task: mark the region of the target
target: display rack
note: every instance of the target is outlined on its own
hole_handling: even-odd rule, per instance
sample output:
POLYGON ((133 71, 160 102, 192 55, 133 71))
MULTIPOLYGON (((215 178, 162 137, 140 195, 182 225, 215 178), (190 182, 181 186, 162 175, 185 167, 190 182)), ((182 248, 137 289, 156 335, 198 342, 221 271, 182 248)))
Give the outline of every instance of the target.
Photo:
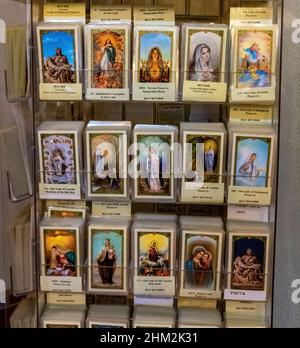
MULTIPOLYGON (((46 209, 45 201, 39 199, 39 179, 41 172, 39 166, 37 130, 42 121, 82 121, 86 123, 91 120, 112 121, 131 121, 133 125, 147 123, 158 125, 166 124, 179 126, 180 122, 221 122, 227 127, 229 123, 230 102, 227 95, 226 102, 212 102, 182 101, 180 94, 177 102, 114 101, 97 101, 85 100, 84 95, 82 101, 40 101, 38 86, 40 82, 39 72, 36 27, 43 19, 43 5, 50 2, 54 3, 65 2, 73 3, 82 1, 54 1, 31 0, 31 23, 27 23, 31 28, 31 76, 33 139, 33 156, 34 160, 33 181, 34 185, 33 198, 35 213, 33 249, 35 256, 35 268, 36 298, 41 295, 40 270, 45 266, 41 260, 40 249, 40 221, 46 209)), ((189 22, 229 24, 230 7, 271 7, 273 11, 273 23, 278 25, 279 39, 281 34, 281 0, 270 1, 230 0, 206 0, 201 2, 196 0, 136 1, 111 1, 91 0, 86 2, 86 19, 88 24, 91 6, 95 4, 108 5, 130 5, 161 6, 170 5, 175 7, 176 25, 189 22)), ((131 215, 138 213, 164 214, 166 213, 178 215, 220 217, 224 219, 225 225, 229 214, 228 191, 228 183, 232 178, 227 172, 227 164, 220 180, 225 183, 225 201, 218 203, 184 203, 178 198, 173 202, 141 202, 131 201, 131 215)), ((137 270, 131 262, 125 270, 129 281, 128 286, 129 292, 123 295, 113 296, 106 294, 97 294, 87 290, 87 275, 89 266, 86 260, 77 267, 84 276, 82 280, 82 291, 85 295, 86 305, 99 304, 129 304, 132 310, 134 304, 148 302, 133 294, 133 279, 137 270)), ((278 40, 277 52, 276 87, 276 96, 273 111, 271 126, 278 136, 279 108, 278 104, 280 89, 280 40, 278 40)), ((266 326, 272 326, 272 300, 273 260, 269 266, 268 272, 263 274, 268 284, 268 294, 265 305, 266 326)), ((269 238, 274 239, 276 228, 275 224, 276 214, 276 173, 274 175, 271 204, 265 210, 265 216, 273 228, 269 238)), ((191 298, 186 302, 192 307, 199 308, 214 306, 214 298, 207 297, 203 299, 191 298)), ((186 299, 180 298, 179 293, 179 281, 176 280, 176 286, 175 294, 168 302, 173 304, 174 308, 184 308, 186 299)), ((220 280, 222 294, 226 286, 226 279, 232 275, 225 271, 226 261, 223 257, 221 271, 215 272, 220 280)), ((180 253, 177 245, 177 254, 173 269, 169 269, 178 280, 183 270, 179 267, 178 257, 180 253)), ((226 302, 222 297, 215 300, 221 314, 225 314, 226 302)), ((83 194, 82 198, 91 212, 94 199, 88 198, 83 194)), ((41 309, 37 304, 36 309, 38 326, 42 325, 40 321, 41 309)), ((230 69, 226 68, 224 72, 230 88, 230 69)), ((83 82, 87 71, 82 68, 79 72, 83 82)), ((228 44, 226 55, 229 59, 231 51, 228 44)), ((83 178, 87 173, 83 169, 79 174, 83 178)), ((273 244, 270 248, 272 261, 274 249, 273 244)), ((184 73, 180 64, 178 75, 184 73)), ((13 187, 9 186, 12 198, 13 187)), ((180 48, 181 50, 182 35, 180 35, 180 48)), ((131 254, 129 244, 127 253, 131 254)), ((18 199, 28 199, 25 196, 18 199)), ((243 214, 246 209, 242 206, 243 214)), ((132 75, 131 69, 128 73, 132 75)))

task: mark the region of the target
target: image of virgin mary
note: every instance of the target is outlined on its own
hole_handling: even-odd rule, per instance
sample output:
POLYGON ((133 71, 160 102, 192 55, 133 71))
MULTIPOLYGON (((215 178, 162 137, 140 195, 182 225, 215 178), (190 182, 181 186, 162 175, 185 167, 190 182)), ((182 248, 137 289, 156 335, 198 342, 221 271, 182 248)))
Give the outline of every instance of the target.
POLYGON ((206 250, 203 246, 195 247, 190 258, 186 261, 185 266, 185 286, 188 288, 211 288, 213 285, 213 273, 212 258, 212 254, 206 250))
POLYGON ((107 39, 105 43, 105 45, 102 50, 103 52, 103 56, 101 62, 101 71, 108 73, 113 69, 115 63, 116 55, 116 50, 114 46, 112 44, 110 39, 107 39))

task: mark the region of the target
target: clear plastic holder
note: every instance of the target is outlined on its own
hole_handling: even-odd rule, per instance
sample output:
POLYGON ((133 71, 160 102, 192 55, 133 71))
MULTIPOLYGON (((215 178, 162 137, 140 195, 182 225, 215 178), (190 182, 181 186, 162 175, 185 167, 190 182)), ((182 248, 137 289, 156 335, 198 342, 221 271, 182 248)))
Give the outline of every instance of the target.
POLYGON ((219 309, 205 308, 183 308, 178 308, 178 328, 222 328, 223 324, 221 314, 219 309))
POLYGON ((258 24, 254 25, 250 25, 232 26, 231 33, 231 83, 229 92, 229 99, 231 103, 254 103, 274 104, 276 95, 277 65, 278 27, 276 24, 270 25, 263 25, 258 24))
MULTIPOLYGON (((66 101, 67 102, 71 102, 82 101, 83 97, 83 86, 81 82, 77 83, 45 83, 41 82, 39 85, 39 96, 40 100, 45 102, 49 101, 62 102, 66 101)), ((77 70, 73 72, 78 76, 83 76, 83 71, 81 70, 78 72, 77 70)), ((43 74, 43 71, 39 70, 39 73, 43 74)), ((79 81, 83 81, 81 77, 79 77, 79 81)))
POLYGON ((180 123, 180 133, 182 153, 181 180, 181 184, 180 201, 184 202, 201 203, 224 203, 224 195, 226 178, 225 167, 226 131, 223 123, 216 123, 212 124, 198 122, 200 123, 180 123))
POLYGON ((33 223, 34 217, 32 208, 26 213, 22 212, 22 216, 20 215, 17 219, 7 230, 9 237, 9 244, 10 250, 13 255, 10 266, 10 279, 12 292, 15 297, 18 297, 30 294, 35 291, 35 281, 34 277, 35 275, 34 268, 35 256, 32 251, 32 243, 34 232, 33 223), (27 268, 21 272, 19 271, 25 261, 27 268))
POLYGON ((190 204, 213 205, 219 205, 226 204, 227 200, 226 188, 227 182, 227 173, 221 174, 212 174, 204 175, 203 179, 198 181, 194 181, 194 178, 188 179, 184 178, 180 179, 180 187, 179 202, 183 204, 190 204))
POLYGON ((203 258, 202 266, 199 262, 199 265, 191 259, 185 261, 186 265, 185 269, 180 269, 177 273, 179 278, 177 291, 178 297, 187 299, 196 300, 219 300, 222 298, 223 288, 224 279, 225 275, 223 271, 218 271, 210 270, 210 260, 206 265, 203 258))
MULTIPOLYGON (((268 82, 266 82, 264 87, 255 86, 251 85, 250 87, 239 87, 241 81, 244 77, 246 73, 235 72, 231 72, 231 83, 228 90, 229 97, 228 101, 229 105, 242 104, 270 105, 271 106, 275 104, 276 100, 276 96, 278 76, 277 73, 268 73, 268 82)), ((252 73, 247 72, 245 79, 251 79, 252 73)))
POLYGON ((64 218, 77 217, 81 217, 85 219, 87 215, 89 210, 88 207, 84 206, 66 206, 62 206, 58 204, 52 204, 47 206, 47 212, 45 212, 45 216, 47 217, 54 218, 60 217, 64 218))
MULTIPOLYGON (((169 83, 144 83, 145 87, 141 89, 150 91, 149 96, 147 91, 143 98, 135 98, 132 90, 134 83, 131 82, 131 77, 140 73, 131 69, 122 71, 124 78, 128 81, 127 88, 90 88, 88 94, 85 88, 90 75, 99 73, 99 70, 88 70, 80 69, 73 72, 79 76, 79 81, 85 81, 85 85, 81 83, 40 83, 40 100, 45 102, 50 101, 81 101, 85 99, 86 101, 113 102, 131 102, 158 103, 156 104, 175 102, 182 104, 209 104, 232 105, 274 105, 275 99, 277 74, 270 74, 272 82, 274 80, 274 87, 265 87, 266 94, 272 93, 275 97, 264 99, 264 93, 263 89, 254 87, 250 88, 240 88, 235 90, 241 95, 245 93, 245 97, 239 97, 234 100, 228 96, 233 89, 232 85, 227 85, 227 82, 184 81, 188 83, 194 83, 197 85, 190 87, 198 93, 195 97, 190 97, 184 98, 183 94, 182 85, 176 89, 176 97, 160 96, 160 93, 164 93, 168 88, 169 83), (150 90, 154 90, 155 95, 152 95, 150 90), (259 96, 256 100, 258 94, 263 96, 259 96), (160 87, 163 92, 159 91, 160 87)), ((176 76, 175 80, 179 80, 179 77, 191 72, 178 70, 170 73, 174 76, 176 76)), ((231 82, 239 73, 225 71, 221 73, 227 76, 231 75, 231 82)), ((43 74, 43 70, 37 69, 38 79, 43 74)))
POLYGON ((39 94, 40 100, 82 100, 82 81, 84 81, 82 74, 82 58, 81 54, 82 50, 82 25, 79 23, 45 23, 41 22, 36 27, 37 40, 38 68, 39 94), (57 46, 57 39, 61 44, 63 43, 64 47, 57 46), (67 52, 64 51, 67 46, 67 52))
POLYGON ((131 25, 124 22, 111 22, 109 23, 94 23, 90 24, 85 27, 85 36, 89 44, 85 46, 85 54, 86 68, 85 72, 86 76, 85 81, 85 98, 88 100, 130 100, 130 87, 131 83, 130 78, 130 45, 131 25))
POLYGON ((81 293, 84 287, 84 280, 85 274, 84 270, 85 250, 85 242, 84 233, 85 219, 81 218, 43 218, 40 223, 39 229, 40 251, 40 289, 43 291, 70 292, 81 293))
POLYGON ((217 72, 219 73, 208 72, 204 70, 198 70, 199 77, 192 77, 193 71, 191 70, 180 70, 181 78, 181 86, 179 94, 179 101, 186 103, 202 103, 206 104, 213 103, 224 104, 228 102, 228 82, 227 84, 228 79, 227 76, 229 75, 227 71, 217 72), (226 80, 220 81, 222 78, 219 76, 226 76, 226 80))
MULTIPOLYGON (((151 304, 151 298, 157 298, 163 300, 164 298, 167 302, 177 296, 176 286, 177 282, 177 270, 175 269, 167 268, 161 265, 153 266, 148 262, 150 266, 146 266, 146 263, 141 261, 141 264, 139 268, 133 268, 133 275, 131 278, 131 286, 132 292, 135 297, 140 297, 144 298, 144 304, 151 304)), ((153 260, 153 264, 155 263, 153 260)))
POLYGON ((135 296, 153 295, 155 297, 172 299, 176 294, 176 275, 177 271, 176 252, 176 240, 177 226, 172 215, 169 215, 170 219, 149 219, 140 217, 134 220, 131 230, 131 266, 133 270, 132 281, 132 290, 135 296))
POLYGON ((223 259, 225 234, 222 221, 207 217, 198 217, 182 216, 180 219, 180 239, 179 272, 179 296, 185 297, 189 297, 213 299, 220 299, 223 286, 223 259))
POLYGON ((88 101, 113 102, 127 102, 131 100, 131 70, 123 70, 123 72, 117 72, 113 69, 102 72, 101 69, 96 69, 92 70, 84 70, 86 85, 84 98, 88 101), (91 84, 91 76, 94 76, 94 80, 95 82, 91 84), (95 87, 87 87, 92 85, 95 87))
MULTIPOLYGON (((255 270, 255 274, 253 270, 253 279, 251 279, 250 273, 243 275, 239 279, 240 283, 233 286, 231 285, 237 277, 236 272, 228 272, 224 275, 224 279, 225 283, 223 291, 224 300, 242 301, 257 302, 267 302, 269 297, 270 289, 270 283, 273 276, 269 273, 260 273, 255 270), (250 283, 242 284, 243 280, 250 283)), ((247 269, 243 272, 247 273, 247 269)))
POLYGON ((224 292, 224 299, 230 300, 249 301, 267 302, 271 293, 272 285, 272 277, 273 267, 272 263, 273 257, 273 246, 274 240, 273 233, 274 233, 272 224, 268 223, 252 222, 236 221, 232 220, 227 222, 226 264, 225 268, 226 272, 226 276, 224 292))
POLYGON ((132 99, 138 101, 156 101, 163 102, 176 101, 178 98, 178 80, 179 76, 177 72, 179 67, 178 52, 178 47, 179 27, 173 26, 135 26, 134 31, 133 54, 132 99), (165 57, 162 52, 165 52, 165 57))
POLYGON ((229 175, 228 178, 228 187, 227 200, 228 204, 250 206, 271 206, 274 192, 272 182, 273 184, 274 176, 262 176, 258 175, 253 178, 243 175, 229 175), (260 184, 255 187, 255 182, 260 182, 266 184, 260 184))
POLYGON ((103 192, 101 193, 90 194, 88 191, 87 181, 88 183, 88 177, 92 177, 96 176, 96 171, 88 171, 84 170, 78 171, 71 171, 60 176, 55 175, 54 170, 49 171, 39 171, 38 173, 41 178, 46 174, 49 177, 54 176, 59 178, 63 178, 67 175, 72 178, 77 176, 79 180, 72 184, 72 180, 62 182, 50 183, 46 183, 43 181, 39 181, 39 198, 45 200, 78 200, 83 199, 87 201, 102 202, 130 202, 130 189, 129 182, 130 180, 127 171, 118 173, 120 174, 116 176, 107 176, 103 179, 103 192))
POLYGON ((130 194, 128 168, 129 160, 128 151, 130 139, 131 125, 131 121, 90 121, 87 126, 85 132, 85 149, 86 165, 85 180, 87 197, 94 199, 104 199, 122 201, 128 201, 130 194))
POLYGON ((182 44, 180 80, 180 85, 181 97, 183 101, 222 102, 226 102, 227 96, 227 61, 226 57, 228 36, 228 29, 227 25, 219 24, 211 24, 183 23, 181 28, 182 30, 182 44))
POLYGON ((70 305, 54 304, 47 304, 44 308, 43 312, 39 319, 39 327, 46 328, 85 328, 85 322, 87 309, 86 305, 81 304, 77 305, 75 304, 71 306, 70 305))
POLYGON ((46 182, 42 179, 40 179, 39 184, 39 198, 43 200, 80 200, 82 197, 83 187, 82 182, 83 184, 82 175, 83 171, 72 171, 66 172, 62 174, 57 175, 53 169, 49 171, 39 171, 38 173, 41 178, 47 175, 47 177, 52 177, 55 179, 51 182, 47 181, 46 182))
POLYGON ((91 328, 102 328, 100 327, 106 328, 108 327, 113 328, 130 328, 130 309, 129 305, 123 304, 111 304, 113 305, 105 304, 94 304, 89 306, 89 308, 86 319, 86 327, 91 328))
POLYGON ((132 327, 135 328, 145 328, 145 327, 149 328, 153 327, 154 328, 174 328, 176 325, 176 314, 175 309, 171 307, 167 307, 149 306, 137 305, 134 309, 132 321, 132 327), (159 323, 157 319, 157 318, 159 318, 159 323))
POLYGON ((271 205, 272 197, 272 190, 275 172, 276 159, 277 139, 276 133, 272 127, 259 125, 250 127, 246 125, 239 126, 230 124, 229 129, 229 142, 228 165, 228 204, 251 205, 260 205, 267 206, 271 205))
POLYGON ((124 296, 128 294, 128 278, 131 272, 128 272, 129 258, 128 250, 130 246, 129 241, 130 217, 115 217, 113 221, 110 216, 100 218, 91 218, 88 224, 88 258, 87 265, 88 269, 87 280, 87 292, 111 295, 115 294, 124 296))
POLYGON ((43 121, 37 130, 39 174, 39 193, 41 199, 81 199, 82 179, 80 173, 83 167, 82 150, 82 134, 84 127, 84 121, 43 121))
MULTIPOLYGON (((137 202, 164 204, 173 203, 179 205, 200 205, 205 206, 218 205, 218 206, 235 204, 236 205, 269 206, 273 196, 273 192, 272 187, 262 187, 238 186, 230 185, 230 181, 233 176, 229 176, 225 173, 221 175, 211 175, 211 181, 194 183, 193 181, 185 183, 190 185, 180 188, 182 179, 176 179, 171 174, 170 179, 174 180, 174 193, 173 197, 165 196, 145 195, 137 197, 134 196, 134 186, 136 181, 141 179, 132 179, 127 172, 122 172, 117 178, 109 177, 105 177, 105 186, 109 192, 92 197, 88 193, 86 182, 87 182, 87 177, 95 175, 95 171, 89 171, 84 170, 75 172, 80 178, 80 185, 64 183, 47 183, 40 182, 39 198, 43 200, 78 200, 82 199, 88 202, 127 203, 139 203, 137 202), (121 181, 128 181, 127 186, 127 195, 120 195, 119 190, 123 185, 121 181)), ((256 179, 262 179, 272 181, 273 177, 258 176, 256 179)), ((40 177, 45 173, 50 174, 55 173, 52 171, 38 171, 40 177)))
POLYGON ((130 175, 132 179, 132 198, 134 201, 165 202, 174 202, 176 199, 175 160, 178 153, 176 146, 178 131, 177 127, 172 126, 150 125, 136 125, 132 133, 132 141, 133 145, 131 149, 132 160, 129 167, 130 175))
POLYGON ((236 301, 226 300, 225 307, 224 318, 225 326, 228 327, 271 327, 267 313, 268 309, 268 302, 258 302, 240 301, 236 301))
POLYGON ((257 329, 270 328, 272 327, 267 317, 263 316, 262 317, 258 317, 254 319, 250 316, 244 315, 246 316, 242 316, 234 314, 229 314, 225 313, 224 316, 224 327, 227 328, 240 329, 245 328, 252 329, 256 328, 257 329))
POLYGON ((41 270, 39 280, 40 290, 44 292, 69 293, 80 293, 85 292, 86 282, 86 267, 87 269, 86 263, 81 265, 73 265, 59 266, 55 267, 51 264, 41 264, 40 267, 41 270))
MULTIPOLYGON (((143 299, 143 304, 152 305, 152 301, 157 301, 168 304, 170 300, 183 300, 187 303, 195 303, 195 307, 211 307, 208 302, 212 300, 219 301, 224 300, 228 301, 261 302, 267 303, 269 298, 272 275, 271 273, 256 273, 257 277, 263 279, 267 286, 263 291, 257 284, 242 284, 230 287, 228 283, 234 278, 234 273, 223 270, 219 271, 210 271, 202 269, 197 270, 177 269, 179 268, 159 270, 161 269, 149 266, 147 275, 136 274, 142 269, 133 267, 107 266, 94 265, 88 266, 86 262, 82 265, 74 266, 79 276, 58 275, 58 273, 67 272, 67 269, 63 270, 57 270, 57 275, 40 276, 40 290, 44 292, 65 293, 82 293, 99 296, 107 296, 119 298, 126 296, 129 300, 132 296, 143 299), (93 271, 93 275, 94 287, 88 286, 88 278, 93 271), (126 275, 121 282, 120 274, 126 275), (181 279, 184 279, 184 287, 181 286, 181 279), (111 279, 105 278, 106 273, 111 279)), ((41 268, 51 269, 51 265, 42 264, 41 268)), ((142 304, 140 300, 138 304, 142 304)))

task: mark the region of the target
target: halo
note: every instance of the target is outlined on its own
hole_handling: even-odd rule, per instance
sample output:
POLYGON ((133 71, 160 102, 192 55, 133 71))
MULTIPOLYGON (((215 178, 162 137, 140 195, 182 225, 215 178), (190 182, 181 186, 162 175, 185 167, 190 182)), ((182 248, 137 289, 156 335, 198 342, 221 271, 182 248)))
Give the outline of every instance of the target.
POLYGON ((204 253, 207 253, 207 251, 205 247, 201 245, 196 245, 192 250, 192 256, 194 254, 196 250, 201 248, 202 250, 203 248, 204 253))

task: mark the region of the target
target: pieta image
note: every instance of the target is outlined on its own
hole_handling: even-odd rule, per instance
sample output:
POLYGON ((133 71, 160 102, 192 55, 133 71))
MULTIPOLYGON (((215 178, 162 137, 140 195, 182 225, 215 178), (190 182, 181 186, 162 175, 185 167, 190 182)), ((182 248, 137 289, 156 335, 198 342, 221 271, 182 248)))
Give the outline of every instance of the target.
POLYGON ((42 78, 42 82, 47 83, 55 83, 60 84, 73 83, 77 82, 76 72, 77 66, 75 40, 75 31, 71 29, 69 30, 40 30, 40 42, 43 66, 42 78))
POLYGON ((267 237, 257 237, 251 236, 247 237, 239 236, 234 236, 232 242, 233 253, 232 254, 232 265, 231 284, 231 288, 249 290, 264 290, 265 286, 265 269, 267 241, 267 237))

